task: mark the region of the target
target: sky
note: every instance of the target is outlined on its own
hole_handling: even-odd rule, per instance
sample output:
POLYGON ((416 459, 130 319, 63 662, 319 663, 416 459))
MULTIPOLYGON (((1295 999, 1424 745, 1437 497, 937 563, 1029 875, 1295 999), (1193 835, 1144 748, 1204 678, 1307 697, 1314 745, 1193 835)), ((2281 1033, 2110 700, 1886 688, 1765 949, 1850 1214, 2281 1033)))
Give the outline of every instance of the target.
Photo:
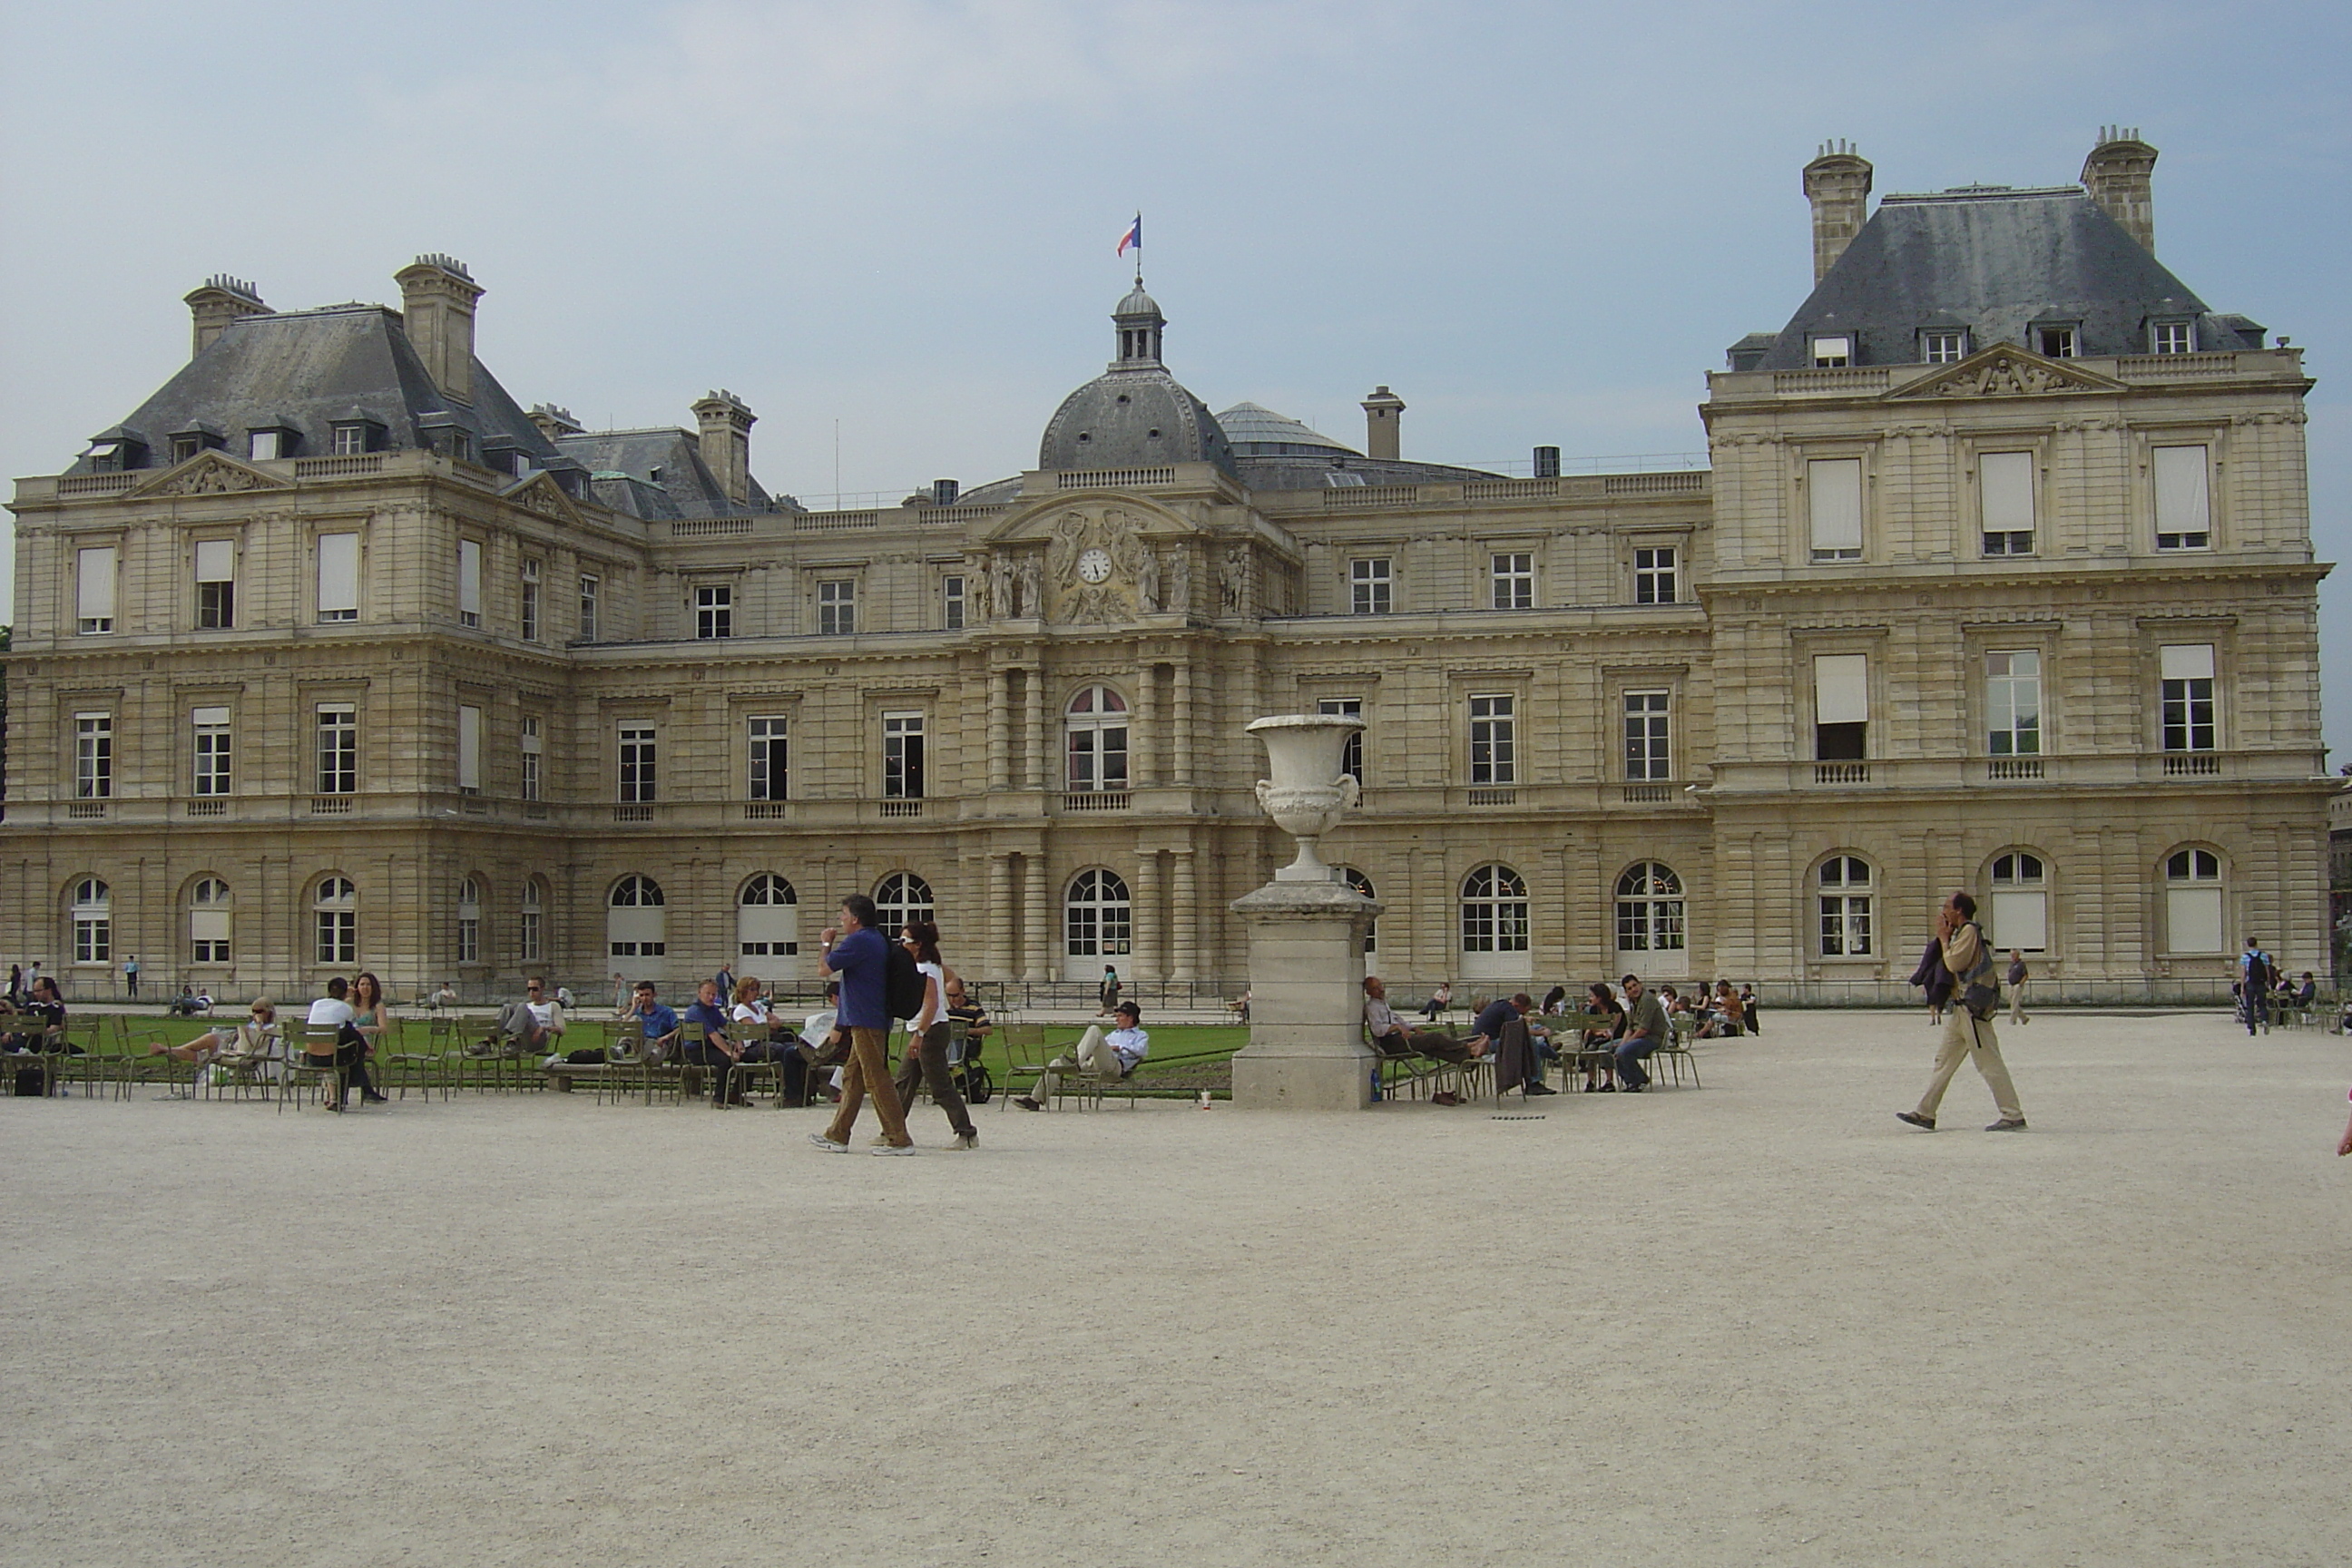
MULTIPOLYGON (((172 5, 0 3, 0 462, 8 477, 57 472, 185 361, 187 290, 218 271, 253 280, 274 307, 398 299, 392 273, 424 251, 458 256, 484 286, 477 352, 518 400, 563 405, 592 427, 683 423, 706 388, 729 387, 754 407, 753 471, 811 505, 954 477, 970 486, 1026 468, 1055 405, 1111 356, 1109 311, 1129 277, 1113 245, 1138 209, 1171 369, 1214 409, 1249 398, 1360 445, 1360 399, 1378 383, 1403 396, 1406 456, 1499 468, 1555 444, 1571 459, 1702 453, 1703 377, 1744 332, 1780 327, 1810 290, 1810 220, 1799 171, 1826 138, 1848 138, 1875 166, 1878 193, 2073 182, 2102 124, 2135 125, 2156 147, 2157 253, 2216 310, 2247 314, 2306 348, 2315 553, 2335 562, 2352 545, 2352 6, 2330 3, 1402 3, 1399 0, 732 0, 172 5)), ((2323 588, 2329 742, 2352 759, 2352 573, 2323 588)))

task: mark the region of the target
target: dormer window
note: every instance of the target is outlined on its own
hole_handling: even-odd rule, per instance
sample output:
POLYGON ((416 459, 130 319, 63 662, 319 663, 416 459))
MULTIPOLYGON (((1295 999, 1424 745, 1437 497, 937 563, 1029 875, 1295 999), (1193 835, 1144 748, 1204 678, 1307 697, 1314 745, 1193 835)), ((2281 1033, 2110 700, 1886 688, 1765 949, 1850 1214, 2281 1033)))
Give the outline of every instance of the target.
POLYGON ((1968 333, 1963 330, 1938 329, 1921 331, 1920 335, 1922 362, 1929 363, 1956 363, 1966 357, 1968 351, 1968 333))
POLYGON ((184 461, 205 450, 225 447, 226 439, 222 433, 209 425, 197 423, 173 433, 173 459, 175 463, 184 461))
POLYGON ((498 472, 519 478, 527 474, 530 468, 529 458, 520 447, 505 437, 494 437, 483 443, 483 459, 486 466, 498 472))
POLYGON ((247 456, 253 461, 268 461, 291 458, 299 447, 299 433, 285 426, 251 427, 247 433, 247 456))
POLYGON ((2151 322, 2150 331, 2150 353, 2156 354, 2182 354, 2195 352, 2194 321, 2188 320, 2151 322))
POLYGON ((1850 336, 1840 334, 1816 336, 1811 340, 1812 363, 1815 368, 1847 368, 1853 363, 1852 341, 1850 336))
POLYGON ((2078 330, 2074 324, 2036 324, 2032 331, 2035 349, 2045 358, 2064 359, 2078 357, 2078 330))
POLYGON ((144 466, 147 451, 146 441, 126 428, 119 426, 92 438, 92 445, 84 455, 94 472, 121 472, 134 470, 144 466))
POLYGON ((356 455, 380 450, 383 446, 384 426, 372 420, 361 419, 337 420, 332 426, 332 451, 337 455, 356 455))

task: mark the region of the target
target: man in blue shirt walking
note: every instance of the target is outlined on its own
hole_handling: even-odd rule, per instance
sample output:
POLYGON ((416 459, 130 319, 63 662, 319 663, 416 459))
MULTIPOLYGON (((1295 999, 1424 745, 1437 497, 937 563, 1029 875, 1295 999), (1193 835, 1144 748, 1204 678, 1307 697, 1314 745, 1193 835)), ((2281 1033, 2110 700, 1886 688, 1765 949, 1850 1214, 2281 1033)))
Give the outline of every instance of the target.
POLYGON ((841 902, 841 926, 821 931, 820 971, 841 978, 836 1024, 849 1032, 852 1051, 844 1070, 841 1100, 834 1121, 824 1132, 810 1134, 813 1144, 830 1152, 849 1152, 851 1132, 866 1096, 871 1093, 887 1142, 871 1152, 878 1155, 909 1155, 915 1152, 901 1104, 887 1069, 887 1045, 890 1022, 887 995, 888 943, 876 928, 879 915, 871 899, 854 894, 841 902))

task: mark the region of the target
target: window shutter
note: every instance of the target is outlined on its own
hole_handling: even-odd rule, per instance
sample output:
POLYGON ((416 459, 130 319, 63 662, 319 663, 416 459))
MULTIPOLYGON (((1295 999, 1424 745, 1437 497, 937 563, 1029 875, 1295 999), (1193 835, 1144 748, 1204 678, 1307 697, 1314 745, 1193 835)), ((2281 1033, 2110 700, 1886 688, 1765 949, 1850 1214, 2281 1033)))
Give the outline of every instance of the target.
POLYGON ((2210 531, 2207 447, 2200 446, 2158 447, 2153 449, 2158 531, 2166 533, 2205 532, 2210 531))
POLYGON ((216 727, 228 725, 230 719, 230 709, 225 706, 195 708, 193 711, 193 723, 198 727, 216 727))
POLYGON ((2214 672, 2213 650, 2210 645, 2166 645, 2159 648, 2160 679, 2168 680, 2176 679, 2212 679, 2214 672))
POLYGON ((355 611, 359 608, 359 535, 355 533, 329 533, 318 537, 319 606, 320 613, 355 611))
POLYGON ((1862 520, 1862 465, 1859 458, 1813 459, 1806 465, 1811 511, 1811 546, 1815 551, 1860 549, 1863 542, 1862 520))
POLYGON ((1984 453, 1979 461, 1984 531, 1996 532, 2032 531, 2034 525, 2032 454, 2020 452, 1984 453))
POLYGON ((2168 951, 2175 953, 2219 953, 2225 951, 2222 940, 2222 893, 2217 887, 2169 889, 2167 902, 2168 951))
POLYGON ((231 916, 227 910, 200 910, 190 912, 190 937, 193 942, 226 942, 229 940, 231 916))
POLYGON ((233 580, 235 573, 235 545, 231 540, 209 540, 199 542, 195 547, 195 578, 200 583, 215 583, 233 580))
POLYGON ((2045 893, 2037 891, 1995 891, 1990 898, 1990 939, 1997 947, 2042 952, 2047 948, 2045 893))
POLYGON ((83 620, 96 619, 111 621, 115 615, 117 551, 112 547, 80 549, 77 553, 78 588, 78 616, 83 620))
POLYGON ((1815 723, 1820 724, 1862 723, 1868 721, 1867 660, 1864 655, 1816 656, 1814 659, 1815 723))
POLYGON ((479 789, 480 784, 481 709, 472 706, 459 706, 457 712, 457 784, 462 789, 479 789))

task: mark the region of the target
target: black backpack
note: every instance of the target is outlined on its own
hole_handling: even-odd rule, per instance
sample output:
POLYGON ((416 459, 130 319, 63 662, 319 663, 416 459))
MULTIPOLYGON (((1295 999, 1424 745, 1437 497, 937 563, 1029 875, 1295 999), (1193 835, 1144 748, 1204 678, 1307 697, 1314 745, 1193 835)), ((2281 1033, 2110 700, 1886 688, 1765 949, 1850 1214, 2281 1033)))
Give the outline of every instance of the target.
POLYGON ((926 992, 926 977, 919 970, 913 956, 902 943, 891 943, 888 950, 886 986, 887 1005, 890 1017, 901 1020, 912 1019, 921 1012, 926 992))

